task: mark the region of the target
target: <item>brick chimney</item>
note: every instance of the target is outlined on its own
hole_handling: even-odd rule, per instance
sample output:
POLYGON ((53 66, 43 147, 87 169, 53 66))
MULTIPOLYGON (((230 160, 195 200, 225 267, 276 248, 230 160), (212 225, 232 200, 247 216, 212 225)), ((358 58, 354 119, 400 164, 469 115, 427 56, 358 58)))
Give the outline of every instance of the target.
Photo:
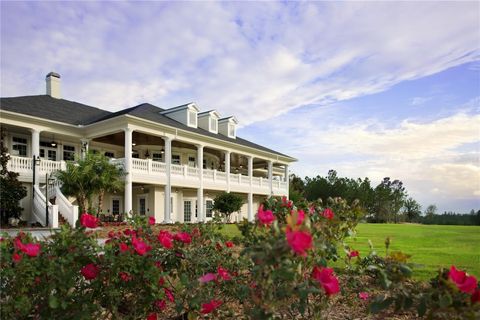
POLYGON ((59 73, 51 72, 47 74, 46 79, 46 94, 54 98, 61 99, 60 77, 59 73))

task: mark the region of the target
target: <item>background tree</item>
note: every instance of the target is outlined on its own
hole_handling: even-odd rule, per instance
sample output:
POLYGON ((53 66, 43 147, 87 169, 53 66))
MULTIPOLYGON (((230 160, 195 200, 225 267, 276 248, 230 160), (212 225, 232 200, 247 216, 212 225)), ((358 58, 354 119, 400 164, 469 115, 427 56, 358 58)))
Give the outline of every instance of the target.
POLYGON ((229 222, 231 214, 240 210, 243 204, 243 200, 241 196, 231 193, 223 192, 215 197, 213 209, 219 212, 224 215, 226 222, 229 222))
POLYGON ((297 202, 304 198, 305 188, 305 184, 303 180, 299 177, 292 173, 289 177, 289 199, 293 201, 293 202, 297 202))
POLYGON ((0 220, 1 224, 6 224, 10 218, 19 218, 23 208, 19 206, 19 201, 27 195, 27 190, 18 180, 18 173, 8 171, 7 164, 10 159, 10 156, 6 147, 5 140, 5 131, 2 126, 0 129, 0 220))
POLYGON ((430 204, 425 211, 425 216, 428 217, 432 217, 436 214, 437 210, 437 206, 434 204, 430 204))
POLYGON ((373 218, 373 222, 398 222, 398 215, 400 210, 403 206, 406 195, 405 188, 403 187, 403 183, 399 180, 394 180, 392 181, 389 177, 385 177, 381 183, 375 188, 375 194, 373 218))
POLYGON ((420 217, 422 212, 421 209, 421 205, 415 200, 411 197, 404 201, 403 212, 406 217, 407 221, 412 222, 418 221, 420 217))

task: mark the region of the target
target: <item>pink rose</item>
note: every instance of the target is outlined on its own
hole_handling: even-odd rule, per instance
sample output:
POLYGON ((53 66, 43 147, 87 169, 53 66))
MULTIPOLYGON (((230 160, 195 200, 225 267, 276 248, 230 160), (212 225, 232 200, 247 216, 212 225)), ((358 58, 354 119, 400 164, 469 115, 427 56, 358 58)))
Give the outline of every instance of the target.
POLYGON ((289 245, 293 251, 297 254, 301 256, 306 256, 306 251, 312 248, 312 238, 311 234, 305 231, 291 231, 288 227, 286 233, 286 238, 289 245))
POLYGON ((81 272, 85 279, 87 280, 91 280, 96 278, 99 272, 99 268, 95 264, 91 263, 89 264, 88 264, 83 267, 82 266, 81 272))
POLYGON ((204 275, 198 279, 200 283, 206 283, 212 281, 216 279, 216 275, 212 273, 208 273, 204 275))
POLYGON ((173 294, 168 288, 164 288, 164 290, 165 294, 170 302, 174 302, 175 300, 173 294))
POLYGON ((340 290, 338 279, 335 276, 332 268, 318 268, 316 265, 313 269, 311 277, 320 283, 324 289, 326 294, 328 295, 332 295, 338 293, 340 290))
POLYGON ((231 277, 228 271, 222 267, 220 265, 217 269, 217 272, 220 277, 224 280, 229 281, 227 280, 231 280, 231 277))
POLYGON ((83 213, 80 218, 81 224, 83 226, 87 228, 97 228, 98 220, 96 217, 87 213, 83 213))
POLYGON ((149 225, 154 225, 156 222, 155 217, 150 216, 148 221, 149 225))
POLYGON ((173 237, 168 231, 162 230, 161 230, 157 238, 163 247, 169 249, 173 247, 173 241, 172 243, 173 237))
POLYGON ((359 251, 355 250, 353 250, 348 253, 348 258, 350 259, 354 257, 359 257, 359 251))
POLYGON ((258 213, 258 218, 261 224, 266 225, 270 225, 275 219, 275 217, 272 211, 270 210, 263 210, 263 204, 259 206, 258 213))
POLYGON ((17 253, 14 253, 12 256, 12 260, 16 263, 20 262, 22 260, 22 256, 17 253))
POLYGON ((472 304, 479 303, 480 303, 480 289, 476 289, 474 293, 472 294, 471 298, 471 302, 472 304))
POLYGON ((133 239, 132 237, 132 244, 136 252, 140 255, 144 255, 151 250, 151 246, 148 245, 140 239, 134 237, 133 239))
POLYGON ((216 300, 211 300, 211 301, 207 303, 203 303, 201 307, 201 313, 203 314, 207 314, 212 312, 220 306, 222 305, 222 301, 216 300))
MULTIPOLYGON (((297 225, 301 225, 303 222, 305 218, 305 214, 303 210, 298 210, 297 213, 297 219, 296 223, 297 225)), ((293 218, 295 211, 292 211, 291 214, 293 218)))
POLYGON ((120 252, 124 252, 129 250, 129 248, 127 244, 125 243, 121 243, 119 244, 120 252))
POLYGON ((456 269, 455 266, 451 266, 449 273, 449 278, 451 281, 455 283, 455 284, 459 290, 466 293, 473 294, 475 290, 477 287, 477 280, 474 276, 470 276, 466 274, 466 272, 456 269))
POLYGON ((26 243, 21 250, 27 255, 31 257, 35 257, 39 255, 41 247, 41 245, 40 244, 26 243))
POLYGON ((326 208, 322 213, 322 215, 326 218, 330 220, 333 219, 334 215, 333 211, 329 208, 326 208))
POLYGON ((359 294, 359 298, 363 300, 368 300, 369 298, 369 294, 366 292, 360 292, 359 294))
POLYGON ((161 311, 165 309, 166 307, 166 301, 164 300, 156 300, 155 302, 155 306, 161 311))
POLYGON ((179 232, 175 234, 174 239, 177 241, 183 242, 183 243, 187 244, 191 243, 192 239, 190 235, 186 232, 179 232))
POLYGON ((126 272, 119 272, 119 277, 120 277, 122 281, 127 282, 128 282, 134 278, 128 273, 126 272))

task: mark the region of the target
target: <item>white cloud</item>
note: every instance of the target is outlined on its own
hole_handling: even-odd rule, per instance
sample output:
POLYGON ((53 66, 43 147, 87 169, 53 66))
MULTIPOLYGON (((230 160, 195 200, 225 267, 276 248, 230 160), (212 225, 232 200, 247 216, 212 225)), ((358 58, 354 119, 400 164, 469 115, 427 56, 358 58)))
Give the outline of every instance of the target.
POLYGON ((432 97, 414 97, 412 100, 411 105, 415 106, 422 105, 426 102, 432 99, 432 97))
POLYGON ((195 100, 202 107, 219 109, 223 114, 235 114, 244 125, 269 118, 307 104, 324 104, 381 91, 401 81, 417 78, 477 59, 479 54, 478 38, 479 34, 478 3, 350 3, 327 2, 295 3, 184 3, 146 2, 141 4, 121 3, 73 3, 49 3, 40 4, 2 3, 2 96, 44 93, 42 78, 48 71, 55 70, 63 75, 64 95, 70 99, 115 110, 146 101, 168 107, 195 100), (149 88, 153 93, 138 92, 139 87, 149 88))

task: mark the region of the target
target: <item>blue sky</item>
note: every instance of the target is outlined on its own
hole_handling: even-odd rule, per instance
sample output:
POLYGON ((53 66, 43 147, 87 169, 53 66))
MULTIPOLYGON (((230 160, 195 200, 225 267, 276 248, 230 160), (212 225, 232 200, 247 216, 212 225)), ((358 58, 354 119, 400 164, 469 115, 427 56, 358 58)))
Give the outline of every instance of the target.
POLYGON ((434 202, 441 210, 467 211, 480 208, 480 111, 480 2, 153 2, 1 2, 1 96, 44 94, 44 77, 50 70, 62 74, 63 97, 114 111, 147 101, 165 108, 194 101, 204 110, 216 109, 224 116, 235 115, 242 124, 239 135, 298 158, 291 170, 301 176, 325 175, 329 169, 336 169, 341 176, 369 177, 376 183, 386 176, 403 180, 410 194, 424 206, 434 202))

